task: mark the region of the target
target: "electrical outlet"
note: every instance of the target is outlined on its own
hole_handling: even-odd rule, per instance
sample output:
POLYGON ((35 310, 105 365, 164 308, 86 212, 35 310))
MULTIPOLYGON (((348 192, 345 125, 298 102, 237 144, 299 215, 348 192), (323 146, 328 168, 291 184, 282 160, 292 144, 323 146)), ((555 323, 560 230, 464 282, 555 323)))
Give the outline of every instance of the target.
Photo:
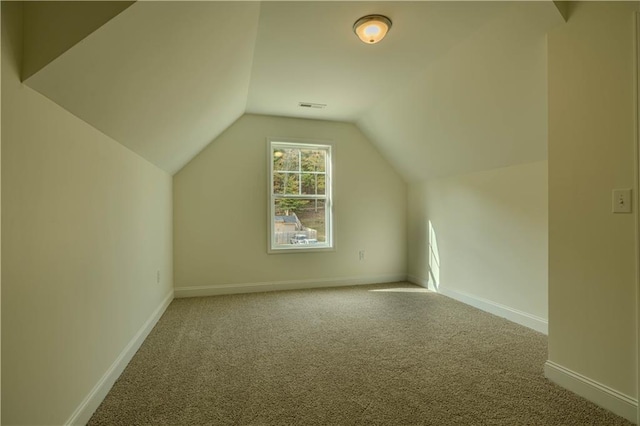
POLYGON ((631 189, 614 189, 612 195, 612 209, 613 213, 631 213, 631 189))
POLYGON ((365 260, 365 250, 360 250, 359 253, 359 260, 361 261, 365 260))

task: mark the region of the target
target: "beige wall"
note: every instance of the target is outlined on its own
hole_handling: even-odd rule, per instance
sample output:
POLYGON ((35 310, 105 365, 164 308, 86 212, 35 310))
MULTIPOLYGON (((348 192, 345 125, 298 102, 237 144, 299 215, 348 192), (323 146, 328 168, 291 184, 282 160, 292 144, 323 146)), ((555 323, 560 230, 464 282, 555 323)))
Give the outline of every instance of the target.
POLYGON ((244 115, 174 177, 174 258, 176 291, 182 287, 303 280, 324 280, 406 274, 406 185, 353 124, 252 115, 244 115), (267 254, 267 137, 327 140, 335 141, 335 176, 334 186, 336 250, 332 252, 283 254, 267 254), (358 250, 366 250, 365 261, 359 261, 358 250))
POLYGON ((172 181, 170 176, 19 82, 22 5, 14 2, 2 2, 2 221, 2 392, 3 424, 62 424, 68 419, 157 307, 172 290, 172 181), (156 270, 161 272, 161 283, 156 283, 156 270))
POLYGON ((24 7, 25 20, 24 37, 24 53, 21 74, 23 81, 32 75, 115 16, 135 2, 131 1, 102 1, 98 2, 76 1, 27 1, 24 7))
MULTIPOLYGON (((2 366, 1 357, 1 319, 1 287, 2 289, 1 280, 1 243, 0 246, 0 395, 2 394, 2 390, 1 385, 2 381, 1 374, 1 364, 2 366)), ((1 143, 2 139, 1 122, 2 121, 0 118, 0 178, 1 176, 1 143)), ((1 194, 0 196, 0 242, 1 240, 1 194)), ((1 397, 0 398, 0 425, 2 422, 2 417, 1 410, 2 406, 1 397)), ((0 69, 1 71, 3 61, 2 58, 3 55, 0 55, 0 69)), ((0 6, 0 23, 2 18, 2 9, 0 6)), ((1 83, 0 86, 0 99, 2 98, 1 93, 1 83)), ((0 195, 1 193, 1 177, 0 179, 0 195)), ((0 100, 0 112, 2 102, 0 100)), ((3 34, 0 39, 4 38, 4 34, 3 34)), ((0 30, 3 26, 0 24, 0 30)), ((0 76, 2 74, 0 71, 0 76)))
POLYGON ((611 214, 611 190, 615 188, 637 188, 634 177, 635 112, 634 97, 634 40, 635 12, 639 10, 638 2, 580 2, 571 4, 568 23, 550 32, 548 40, 549 124, 549 360, 632 397, 636 395, 636 289, 635 214, 611 214))
POLYGON ((430 288, 437 287, 439 291, 452 290, 508 307, 547 320, 547 162, 543 161, 411 184, 409 192, 409 275, 425 283, 428 279, 430 288))
POLYGON ((377 103, 358 121, 358 125, 371 140, 379 145, 382 153, 398 169, 408 182, 418 182, 439 177, 457 175, 547 159, 546 33, 550 27, 562 24, 562 18, 552 3, 547 1, 528 2, 497 2, 506 5, 507 11, 483 26, 439 57, 426 68, 417 70, 413 84, 401 85, 382 102, 377 103))

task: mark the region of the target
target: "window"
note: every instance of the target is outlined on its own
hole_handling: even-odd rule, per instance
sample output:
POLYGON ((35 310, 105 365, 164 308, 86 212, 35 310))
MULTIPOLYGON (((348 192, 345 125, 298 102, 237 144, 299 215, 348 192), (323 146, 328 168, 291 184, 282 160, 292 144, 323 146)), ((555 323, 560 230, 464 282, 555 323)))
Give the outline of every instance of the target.
POLYGON ((324 250, 333 248, 333 244, 331 184, 332 146, 327 144, 269 141, 269 192, 269 227, 270 231, 269 246, 269 253, 305 250, 324 250))

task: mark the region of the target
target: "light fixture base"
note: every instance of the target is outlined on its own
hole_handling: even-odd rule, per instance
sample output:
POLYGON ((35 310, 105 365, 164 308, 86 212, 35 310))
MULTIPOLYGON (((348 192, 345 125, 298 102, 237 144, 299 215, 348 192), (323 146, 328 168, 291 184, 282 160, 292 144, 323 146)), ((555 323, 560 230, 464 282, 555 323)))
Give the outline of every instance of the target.
POLYGON ((392 25, 392 21, 387 17, 383 15, 371 14, 372 15, 367 15, 360 18, 354 23, 353 28, 354 33, 360 38, 360 40, 367 44, 374 44, 380 42, 386 35, 392 25))

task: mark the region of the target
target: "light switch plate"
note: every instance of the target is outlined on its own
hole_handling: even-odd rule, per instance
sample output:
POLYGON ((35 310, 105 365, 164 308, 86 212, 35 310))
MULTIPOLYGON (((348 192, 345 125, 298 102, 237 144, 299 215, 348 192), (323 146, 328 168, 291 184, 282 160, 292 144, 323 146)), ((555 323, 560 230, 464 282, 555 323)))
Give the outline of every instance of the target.
POLYGON ((613 189, 612 204, 613 213, 631 213, 631 189, 613 189))

